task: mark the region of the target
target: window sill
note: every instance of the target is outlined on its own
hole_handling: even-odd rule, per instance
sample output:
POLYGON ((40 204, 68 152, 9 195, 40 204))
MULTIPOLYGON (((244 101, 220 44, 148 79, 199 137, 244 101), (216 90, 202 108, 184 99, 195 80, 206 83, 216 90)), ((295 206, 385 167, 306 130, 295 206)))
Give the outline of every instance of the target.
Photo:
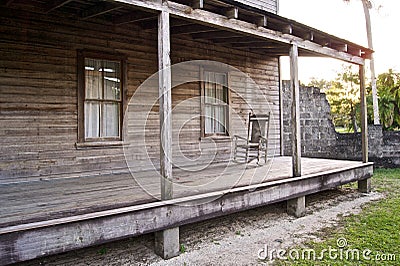
POLYGON ((118 147, 122 147, 124 143, 123 141, 95 141, 91 142, 79 142, 75 143, 75 146, 77 150, 84 149, 98 149, 107 148, 118 147))
POLYGON ((230 136, 222 135, 209 135, 211 136, 207 136, 201 137, 201 140, 205 140, 209 139, 217 141, 231 141, 231 137, 230 136))

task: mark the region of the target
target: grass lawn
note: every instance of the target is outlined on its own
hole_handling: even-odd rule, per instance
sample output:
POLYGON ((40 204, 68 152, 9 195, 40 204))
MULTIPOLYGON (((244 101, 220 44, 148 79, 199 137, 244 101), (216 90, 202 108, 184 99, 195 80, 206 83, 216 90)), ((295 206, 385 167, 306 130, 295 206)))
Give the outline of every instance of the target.
MULTIPOLYGON (((304 253, 303 257, 308 257, 308 253, 303 250, 310 249, 315 250, 317 260, 301 260, 302 254, 299 255, 300 260, 280 261, 276 264, 289 265, 400 265, 400 169, 376 169, 372 180, 373 190, 386 193, 386 198, 377 202, 371 203, 364 207, 363 211, 359 214, 343 218, 342 223, 337 227, 326 232, 321 233, 323 241, 318 243, 312 242, 305 243, 306 248, 299 248, 298 250, 304 253), (356 257, 359 253, 359 259, 356 257)), ((297 257, 297 253, 293 253, 293 257, 297 257)))

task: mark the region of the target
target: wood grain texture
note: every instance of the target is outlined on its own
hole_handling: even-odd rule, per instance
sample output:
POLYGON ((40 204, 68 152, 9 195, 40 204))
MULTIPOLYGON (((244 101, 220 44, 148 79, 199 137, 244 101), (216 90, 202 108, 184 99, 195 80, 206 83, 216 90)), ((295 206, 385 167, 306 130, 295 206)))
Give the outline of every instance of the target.
POLYGON ((162 200, 173 198, 172 173, 172 108, 171 85, 171 70, 170 47, 170 20, 169 13, 163 11, 159 13, 158 22, 158 55, 159 77, 159 99, 158 97, 160 108, 159 107, 160 126, 160 153, 161 197, 162 200))
MULTIPOLYGON (((93 212, 128 206, 139 206, 144 203, 154 202, 161 198, 160 181, 160 176, 157 170, 148 170, 129 174, 123 173, 115 174, 105 173, 101 175, 91 175, 83 177, 78 175, 67 178, 50 179, 33 182, 24 182, 0 185, 0 202, 2 202, 2 211, 0 215, 0 227, 5 228, 13 225, 54 219, 93 212)), ((254 164, 244 165, 245 164, 225 163, 215 164, 204 168, 188 167, 180 169, 173 169, 175 198, 200 195, 207 193, 228 190, 232 188, 242 188, 248 186, 256 187, 265 183, 292 178, 291 157, 278 157, 269 160, 267 164, 258 167, 254 164)), ((360 162, 324 159, 302 158, 302 174, 308 176, 326 172, 359 167, 364 165, 360 162)))
MULTIPOLYGON (((272 173, 281 178, 276 180, 267 180, 262 183, 226 189, 186 196, 175 199, 125 207, 71 216, 52 220, 48 218, 43 222, 30 223, 0 228, 0 263, 5 264, 30 259, 37 257, 102 243, 116 239, 138 235, 215 217, 263 205, 294 198, 336 187, 351 182, 369 179, 372 175, 374 164, 348 161, 303 158, 305 166, 302 177, 294 177, 288 178, 282 171, 288 174, 291 172, 290 157, 279 157, 272 173)), ((119 191, 115 191, 122 199, 124 194, 119 191)), ((80 199, 75 193, 74 198, 80 199)), ((116 183, 110 181, 110 186, 116 183)), ((130 195, 136 194, 129 191, 130 195)), ((200 173, 197 177, 203 177, 200 173)), ((81 186, 75 184, 76 188, 81 186)), ((0 196, 5 197, 2 192, 0 196)), ((250 174, 253 169, 249 169, 250 174)))
MULTIPOLYGON (((126 69, 127 99, 131 97, 145 80, 158 70, 157 41, 157 30, 141 31, 134 25, 123 25, 116 27, 112 22, 101 24, 89 20, 77 21, 61 14, 53 15, 36 14, 32 12, 4 8, 0 10, 1 19, 0 46, 0 144, 0 183, 26 182, 36 180, 128 172, 122 145, 108 145, 103 148, 97 147, 75 147, 78 141, 78 98, 77 51, 86 49, 103 52, 107 54, 122 54, 126 56, 126 69)), ((265 57, 254 54, 195 40, 187 36, 171 37, 171 58, 173 63, 191 60, 213 60, 232 65, 247 74, 253 79, 266 99, 271 110, 274 124, 271 128, 270 155, 274 154, 280 145, 279 124, 279 90, 278 59, 265 57)), ((178 159, 177 155, 181 152, 187 156, 197 157, 199 154, 213 151, 214 144, 209 139, 200 139, 200 119, 191 119, 182 129, 179 138, 180 143, 172 143, 173 158, 178 159)), ((232 75, 229 80, 231 88, 245 96, 243 98, 233 92, 230 105, 244 120, 248 114, 250 105, 260 112, 264 112, 266 105, 265 99, 255 90, 248 87, 249 80, 237 75, 232 75)), ((159 128, 158 103, 151 110, 146 127, 147 144, 137 143, 137 149, 149 148, 149 157, 155 164, 159 164, 159 128)), ((196 83, 187 83, 172 89, 172 107, 185 100, 200 96, 200 86, 196 83)), ((176 127, 186 115, 195 116, 200 114, 200 102, 177 113, 172 113, 172 131, 175 135, 180 129, 176 127)), ((229 138, 215 141, 215 164, 229 159, 231 142, 229 138)), ((156 85, 142 96, 144 101, 158 95, 158 86, 156 85)), ((230 126, 233 133, 243 130, 243 125, 233 120, 230 126)), ((141 158, 137 156, 137 171, 154 166, 140 164, 141 158)), ((198 69, 192 72, 186 71, 187 78, 198 79, 198 69)), ((143 134, 134 128, 127 128, 124 134, 143 134)), ((133 114, 131 123, 137 123, 133 114)))
POLYGON ((360 65, 359 67, 360 89, 360 93, 361 125, 362 147, 362 161, 366 163, 367 161, 368 163, 368 140, 367 109, 366 95, 365 80, 365 67, 360 65))
POLYGON ((297 44, 292 44, 290 51, 290 80, 292 93, 291 116, 291 121, 292 129, 291 127, 292 137, 291 141, 292 143, 292 162, 293 176, 301 176, 301 142, 300 119, 300 98, 298 74, 298 49, 297 44))

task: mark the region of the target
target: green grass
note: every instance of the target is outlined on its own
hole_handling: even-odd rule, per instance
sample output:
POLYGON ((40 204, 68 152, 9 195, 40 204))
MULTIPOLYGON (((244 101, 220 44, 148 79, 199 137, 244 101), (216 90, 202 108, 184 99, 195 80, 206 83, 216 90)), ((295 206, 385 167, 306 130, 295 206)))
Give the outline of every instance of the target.
POLYGON ((180 244, 180 251, 181 253, 185 253, 186 251, 186 246, 184 244, 180 244))
MULTIPOLYGON (((277 264, 284 265, 400 265, 400 169, 376 169, 372 181, 374 190, 385 193, 387 197, 377 202, 371 203, 364 207, 360 214, 343 218, 340 225, 333 229, 321 232, 321 237, 323 241, 318 243, 312 242, 305 243, 305 247, 295 247, 301 252, 305 249, 314 249, 317 257, 323 257, 323 259, 309 260, 301 260, 301 253, 299 253, 300 260, 277 261, 277 264), (337 240, 342 238, 346 239, 347 244, 342 250, 342 258, 340 258, 340 251, 337 240), (346 260, 346 251, 357 249, 361 258, 353 257, 349 252, 346 260), (338 254, 338 259, 331 259, 328 252, 330 248, 337 249, 337 251, 332 251, 332 255, 338 254), (387 256, 385 261, 377 261, 382 254, 387 256), (320 256, 323 250, 327 251, 320 256)), ((292 256, 296 256, 295 252, 292 256)))

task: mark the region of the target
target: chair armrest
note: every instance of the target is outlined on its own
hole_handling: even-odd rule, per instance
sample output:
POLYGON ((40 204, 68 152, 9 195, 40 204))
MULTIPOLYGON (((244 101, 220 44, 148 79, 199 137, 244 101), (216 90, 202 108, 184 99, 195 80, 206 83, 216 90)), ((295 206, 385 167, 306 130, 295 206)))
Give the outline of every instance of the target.
POLYGON ((234 135, 234 138, 243 140, 247 141, 248 140, 244 137, 238 135, 234 135))

